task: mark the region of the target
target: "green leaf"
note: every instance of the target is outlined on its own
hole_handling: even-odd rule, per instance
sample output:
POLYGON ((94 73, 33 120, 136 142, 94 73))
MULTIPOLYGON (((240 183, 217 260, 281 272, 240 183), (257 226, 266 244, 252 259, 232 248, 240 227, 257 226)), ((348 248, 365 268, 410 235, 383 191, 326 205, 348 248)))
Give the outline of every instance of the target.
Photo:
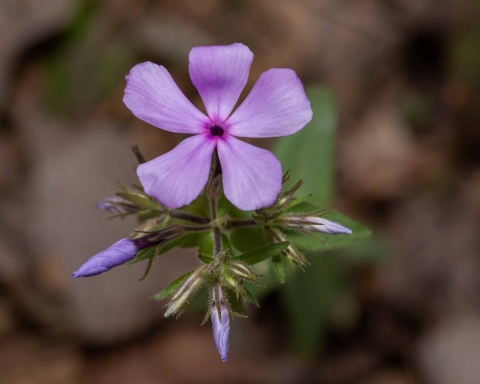
POLYGON ((324 206, 329 204, 333 195, 334 181, 334 168, 333 164, 334 158, 334 144, 336 124, 336 110, 333 93, 329 89, 322 87, 308 87, 307 92, 313 112, 313 118, 310 123, 294 135, 289 136, 279 139, 274 148, 274 152, 281 162, 283 169, 290 171, 290 179, 287 183, 287 187, 301 179, 306 182, 301 191, 312 194, 312 202, 324 206))
POLYGON ((203 263, 205 264, 209 264, 216 260, 213 257, 200 253, 198 255, 199 260, 203 263))
POLYGON ((243 287, 242 292, 244 298, 253 304, 258 307, 260 307, 260 306, 257 299, 247 288, 243 287))
POLYGON ((259 263, 272 257, 278 254, 288 247, 290 243, 288 241, 267 245, 262 247, 233 258, 232 261, 238 261, 243 262, 249 265, 253 265, 259 263))
POLYGON ((316 350, 321 345, 332 310, 337 301, 344 293, 348 287, 348 280, 346 274, 346 270, 337 258, 329 255, 316 255, 310 258, 311 264, 306 273, 296 272, 289 275, 288 280, 282 287, 281 294, 290 329, 291 344, 295 351, 302 353, 310 353, 316 350))
POLYGON ((195 269, 184 274, 174 281, 163 290, 150 298, 152 300, 161 300, 173 294, 181 285, 195 270, 195 269))
POLYGON ((203 217, 209 217, 209 213, 208 204, 204 193, 201 193, 193 202, 188 205, 181 208, 180 211, 186 212, 195 215, 203 217))
POLYGON ((273 264, 278 280, 283 284, 285 280, 285 273, 283 263, 283 259, 279 255, 275 255, 277 256, 272 257, 272 260, 273 264))
POLYGON ((199 253, 206 255, 212 255, 214 251, 214 247, 213 232, 211 231, 210 231, 202 233, 199 237, 199 253))
POLYGON ((322 240, 322 241, 317 240, 308 235, 292 231, 284 231, 287 233, 287 237, 300 251, 324 251, 336 249, 351 245, 353 243, 370 236, 371 232, 367 229, 358 223, 344 215, 337 212, 331 212, 321 216, 339 223, 352 230, 353 234, 337 235, 330 235, 317 232, 311 232, 314 236, 322 240))
POLYGON ((268 243, 264 232, 262 228, 258 227, 245 227, 232 230, 230 237, 230 241, 233 246, 234 247, 241 252, 247 252, 253 249, 261 247, 268 243))
MULTIPOLYGON (((203 243, 203 249, 207 251, 209 241, 208 236, 211 235, 211 231, 207 231, 203 232, 189 232, 182 236, 182 241, 178 245, 183 248, 191 248, 200 247, 203 243)), ((201 253, 206 253, 205 251, 201 253)), ((212 248, 213 250, 213 245, 212 248)))

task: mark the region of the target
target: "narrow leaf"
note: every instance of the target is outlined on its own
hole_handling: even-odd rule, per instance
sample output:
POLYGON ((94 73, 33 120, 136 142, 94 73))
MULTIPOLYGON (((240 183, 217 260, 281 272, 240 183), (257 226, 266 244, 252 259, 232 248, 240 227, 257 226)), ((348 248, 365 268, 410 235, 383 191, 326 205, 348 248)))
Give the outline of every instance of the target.
POLYGON ((163 290, 150 298, 152 300, 161 300, 173 294, 182 284, 195 270, 195 269, 184 274, 174 281, 163 290))
POLYGON ((283 284, 285 280, 285 273, 284 269, 283 262, 282 258, 278 255, 277 255, 273 257, 272 260, 277 277, 279 281, 283 284))
POLYGON ((232 259, 234 261, 238 261, 243 262, 249 265, 253 265, 259 263, 272 257, 278 254, 288 247, 290 243, 287 241, 283 242, 268 245, 243 254, 232 259))

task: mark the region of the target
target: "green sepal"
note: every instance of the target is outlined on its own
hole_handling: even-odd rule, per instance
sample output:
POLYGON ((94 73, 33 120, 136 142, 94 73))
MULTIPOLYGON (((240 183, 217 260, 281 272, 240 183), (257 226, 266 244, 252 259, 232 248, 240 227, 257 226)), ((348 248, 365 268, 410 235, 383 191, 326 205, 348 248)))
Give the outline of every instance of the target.
POLYGON ((286 211, 298 205, 307 201, 312 195, 313 194, 310 194, 294 199, 287 204, 286 205, 284 208, 285 212, 286 211))
POLYGON ((152 300, 161 300, 173 294, 182 284, 196 269, 194 269, 184 274, 177 279, 171 283, 163 290, 149 298, 152 300))
POLYGON ((199 260, 204 264, 209 264, 215 261, 215 259, 213 257, 200 253, 198 255, 199 260))
POLYGON ((134 192, 119 192, 115 194, 115 195, 121 198, 130 202, 135 205, 141 209, 150 210, 157 210, 162 211, 163 207, 157 202, 146 195, 134 192))
POLYGON ((249 252, 243 254, 239 256, 232 258, 232 261, 239 261, 249 265, 253 265, 259 263, 272 257, 279 254, 289 246, 290 242, 286 241, 267 245, 249 252))
POLYGON ((272 257, 272 260, 273 264, 278 280, 283 284, 285 280, 285 272, 283 263, 282 259, 279 255, 275 255, 277 256, 272 257))
POLYGON ((184 242, 190 242, 190 236, 195 234, 188 233, 178 237, 170 240, 158 246, 154 246, 145 249, 138 252, 135 258, 124 264, 131 265, 143 260, 152 258, 160 255, 172 249, 177 246, 182 246, 184 242))
POLYGON ((245 313, 245 309, 244 304, 238 296, 238 292, 228 287, 224 288, 226 303, 226 307, 230 316, 242 317, 246 317, 244 313, 245 313))
POLYGON ((232 262, 228 264, 227 268, 230 273, 235 280, 241 281, 247 281, 259 286, 264 287, 266 286, 258 279, 261 277, 265 278, 265 276, 258 274, 248 267, 245 263, 233 260, 232 262))
POLYGON ((154 262, 155 257, 151 257, 153 258, 150 258, 146 269, 144 273, 143 277, 140 278, 139 281, 142 281, 147 277, 154 262))

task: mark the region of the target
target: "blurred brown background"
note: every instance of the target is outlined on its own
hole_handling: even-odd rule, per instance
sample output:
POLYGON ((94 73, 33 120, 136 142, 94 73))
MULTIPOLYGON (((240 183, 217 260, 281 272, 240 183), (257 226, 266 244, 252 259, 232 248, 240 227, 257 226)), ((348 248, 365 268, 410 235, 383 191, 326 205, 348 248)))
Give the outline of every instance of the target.
MULTIPOLYGON (((0 0, 0 384, 208 383, 447 384, 480 383, 480 107, 480 3, 470 0, 0 0), (178 136, 155 129, 135 118, 122 102, 125 75, 134 64, 147 60, 164 65, 190 99, 200 106, 200 99, 188 76, 188 52, 194 45, 229 44, 244 42, 255 54, 248 89, 262 72, 272 67, 293 67, 306 85, 329 85, 336 95, 339 118, 336 150, 337 208, 371 228, 389 251, 386 262, 354 269, 353 316, 342 322, 333 310, 325 341, 314 355, 303 356, 291 352, 282 308, 274 292, 263 299, 261 310, 249 308, 250 318, 233 321, 228 363, 222 363, 215 349, 209 324, 200 328, 202 314, 188 314, 177 320, 164 320, 162 304, 147 299, 196 262, 192 252, 178 252, 141 283, 144 265, 119 268, 96 278, 72 280, 69 275, 90 256, 131 232, 133 221, 105 221, 105 215, 95 209, 96 201, 113 193, 116 180, 135 182, 135 160, 129 148, 137 143, 149 159, 168 150, 178 142, 178 136)), ((256 144, 267 146, 273 143, 259 140, 256 144)))

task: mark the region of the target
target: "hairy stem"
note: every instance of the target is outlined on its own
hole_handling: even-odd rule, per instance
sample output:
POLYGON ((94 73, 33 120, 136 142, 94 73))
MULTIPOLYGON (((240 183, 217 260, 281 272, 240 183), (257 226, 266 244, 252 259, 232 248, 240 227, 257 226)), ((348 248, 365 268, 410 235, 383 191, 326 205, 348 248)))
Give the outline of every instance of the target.
MULTIPOLYGON (((216 225, 214 228, 213 226, 214 248, 214 256, 217 256, 221 251, 222 246, 221 243, 221 233, 220 229, 216 225)), ((210 213, 212 222, 215 222, 217 218, 217 208, 218 198, 216 197, 209 197, 210 213)))
MULTIPOLYGON (((210 214, 212 222, 216 222, 217 218, 218 210, 218 205, 219 189, 215 188, 221 184, 214 185, 219 182, 219 175, 221 175, 222 171, 218 154, 217 149, 215 149, 215 170, 211 176, 209 182, 209 188, 208 197, 210 209, 210 214)), ((213 227, 214 247, 214 256, 218 256, 222 249, 221 238, 221 232, 217 225, 213 227)))

